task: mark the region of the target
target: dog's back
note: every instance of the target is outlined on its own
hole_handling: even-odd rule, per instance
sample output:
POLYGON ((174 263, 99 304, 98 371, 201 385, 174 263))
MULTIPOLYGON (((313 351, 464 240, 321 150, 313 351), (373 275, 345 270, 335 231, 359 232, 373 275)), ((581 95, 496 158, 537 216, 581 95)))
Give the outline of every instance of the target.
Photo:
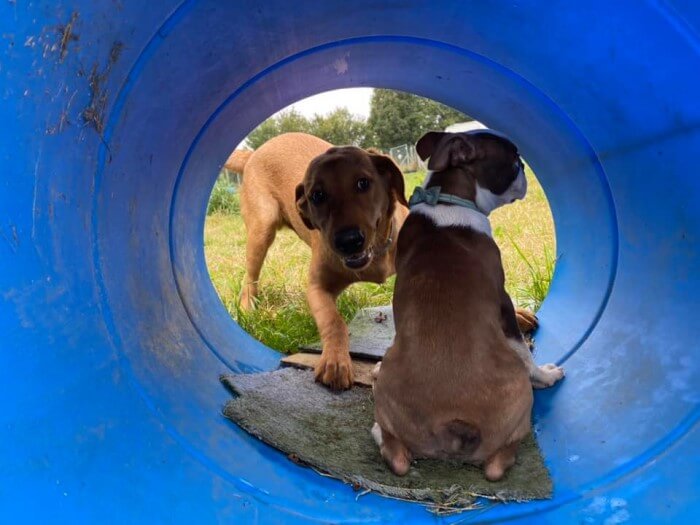
POLYGON ((282 134, 269 140, 254 152, 246 162, 241 190, 241 206, 244 219, 250 222, 249 231, 253 230, 253 235, 257 234, 257 230, 269 230, 268 224, 274 223, 277 227, 290 226, 305 242, 310 243, 310 233, 301 220, 295 208, 295 188, 300 183, 311 160, 332 147, 330 143, 308 134, 294 132, 282 134))
POLYGON ((412 213, 400 233, 397 258, 397 278, 394 295, 394 311, 397 335, 393 347, 386 355, 375 388, 378 424, 402 440, 416 457, 457 458, 478 463, 484 461, 502 447, 523 424, 523 418, 529 419, 532 402, 532 390, 524 362, 509 348, 502 330, 499 293, 504 281, 499 251, 491 238, 468 228, 439 228, 426 217, 412 213))
POLYGON ((524 197, 527 185, 522 163, 514 143, 494 134, 471 135, 430 132, 415 145, 421 158, 429 157, 430 172, 424 186, 416 189, 410 202, 411 212, 399 235, 396 262, 397 277, 394 294, 396 338, 383 361, 375 385, 375 435, 384 458, 396 474, 406 474, 412 457, 455 458, 483 465, 487 479, 498 480, 514 462, 519 442, 530 430, 530 414, 533 400, 532 387, 524 356, 518 354, 523 344, 511 300, 504 288, 504 275, 499 251, 492 237, 487 216, 493 209, 524 197))

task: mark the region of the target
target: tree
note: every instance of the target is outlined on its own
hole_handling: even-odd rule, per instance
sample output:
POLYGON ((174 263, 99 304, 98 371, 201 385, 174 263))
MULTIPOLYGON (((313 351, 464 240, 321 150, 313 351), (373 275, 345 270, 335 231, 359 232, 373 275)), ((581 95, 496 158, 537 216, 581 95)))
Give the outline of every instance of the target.
POLYGON ((354 145, 366 147, 377 147, 384 150, 405 144, 413 144, 426 132, 432 130, 441 130, 451 124, 473 119, 455 110, 435 101, 404 92, 384 89, 375 89, 372 95, 370 106, 370 117, 366 122, 360 117, 353 115, 345 108, 339 108, 326 115, 315 115, 311 120, 294 110, 286 110, 268 119, 249 134, 246 140, 249 147, 256 149, 273 137, 283 133, 296 131, 309 133, 336 145, 354 145))
POLYGON ((311 120, 309 128, 309 133, 329 142, 334 145, 353 145, 357 146, 361 145, 364 141, 366 133, 366 122, 360 117, 351 114, 348 109, 343 107, 337 109, 325 116, 317 115, 311 120))
POLYGON ((296 131, 303 132, 310 132, 310 124, 307 118, 294 110, 282 111, 277 115, 267 119, 248 135, 246 139, 248 146, 255 150, 272 138, 283 133, 296 131))
POLYGON ((346 108, 339 108, 326 115, 316 115, 310 120, 301 114, 293 110, 284 111, 266 120, 247 136, 246 142, 249 147, 256 149, 272 138, 280 134, 288 132, 305 132, 314 135, 335 145, 359 145, 363 143, 366 133, 366 123, 362 118, 351 114, 346 108))
POLYGON ((367 135, 364 145, 377 147, 384 150, 404 144, 413 144, 426 132, 432 130, 441 130, 453 123, 471 120, 467 115, 435 101, 404 92, 385 89, 374 89, 370 104, 370 114, 367 124, 367 135))

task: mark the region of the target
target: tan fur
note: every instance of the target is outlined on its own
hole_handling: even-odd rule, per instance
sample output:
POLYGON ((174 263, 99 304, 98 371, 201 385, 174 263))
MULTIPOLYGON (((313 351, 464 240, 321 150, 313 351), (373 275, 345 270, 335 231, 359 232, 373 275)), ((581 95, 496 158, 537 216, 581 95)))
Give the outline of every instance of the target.
MULTIPOLYGON (((374 258, 368 266, 358 271, 348 269, 331 245, 332 225, 320 225, 320 229, 308 229, 297 210, 296 187, 303 182, 310 162, 333 146, 313 136, 301 133, 287 133, 272 139, 255 151, 245 166, 241 194, 241 211, 247 229, 246 272, 241 298, 241 308, 246 309, 253 307, 261 268, 265 257, 278 229, 284 226, 292 228, 302 240, 310 246, 312 251, 307 297, 312 314, 318 327, 323 345, 322 357, 316 368, 316 376, 319 381, 336 389, 350 388, 353 381, 349 350, 347 326, 338 311, 335 303, 338 296, 348 285, 360 281, 382 282, 394 272, 395 241, 382 256, 374 258)), ((367 228, 369 243, 383 243, 389 234, 393 222, 394 240, 407 214, 407 208, 401 203, 391 207, 393 215, 381 217, 379 228, 367 228)), ((332 215, 344 215, 356 223, 366 222, 364 217, 374 212, 379 203, 364 203, 359 206, 358 201, 344 189, 335 193, 346 195, 342 207, 332 215)), ((341 181, 329 176, 326 184, 333 185, 341 181)), ((385 194, 384 200, 396 198, 385 194)), ((375 200, 382 197, 378 192, 375 200)))
POLYGON ((253 154, 253 151, 247 150, 242 150, 238 149, 233 151, 225 163, 224 168, 230 171, 241 174, 243 173, 245 166, 247 162, 253 154))

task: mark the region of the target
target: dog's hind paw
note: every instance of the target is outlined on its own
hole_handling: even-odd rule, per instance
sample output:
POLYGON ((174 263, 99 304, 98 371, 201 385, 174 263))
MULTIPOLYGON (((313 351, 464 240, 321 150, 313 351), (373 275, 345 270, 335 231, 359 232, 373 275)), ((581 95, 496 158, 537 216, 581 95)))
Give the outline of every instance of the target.
POLYGON ((551 363, 537 367, 531 379, 533 387, 539 389, 551 387, 565 376, 565 372, 563 368, 551 363))
POLYGON ((534 313, 528 310, 517 308, 515 312, 517 324, 522 334, 528 334, 532 332, 537 329, 538 325, 538 319, 534 313))
POLYGON ((252 289, 252 285, 244 285, 240 295, 239 302, 239 307, 241 311, 247 312, 251 311, 255 309, 257 305, 256 289, 252 289))

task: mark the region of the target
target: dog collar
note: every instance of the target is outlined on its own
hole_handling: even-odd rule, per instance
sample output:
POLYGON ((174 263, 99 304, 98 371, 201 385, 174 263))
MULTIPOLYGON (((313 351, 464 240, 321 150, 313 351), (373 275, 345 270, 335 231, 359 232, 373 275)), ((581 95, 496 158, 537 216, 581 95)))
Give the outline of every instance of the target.
POLYGON ((387 239, 382 247, 378 250, 374 251, 373 256, 376 257, 380 257, 386 254, 393 242, 395 233, 395 221, 392 216, 391 224, 391 228, 387 239))
POLYGON ((425 188, 419 186, 415 188, 413 193, 409 200, 409 209, 417 205, 424 203, 430 206, 435 206, 440 203, 449 204, 467 208, 484 214, 473 201, 461 198, 454 195, 441 193, 441 186, 433 186, 425 188))

